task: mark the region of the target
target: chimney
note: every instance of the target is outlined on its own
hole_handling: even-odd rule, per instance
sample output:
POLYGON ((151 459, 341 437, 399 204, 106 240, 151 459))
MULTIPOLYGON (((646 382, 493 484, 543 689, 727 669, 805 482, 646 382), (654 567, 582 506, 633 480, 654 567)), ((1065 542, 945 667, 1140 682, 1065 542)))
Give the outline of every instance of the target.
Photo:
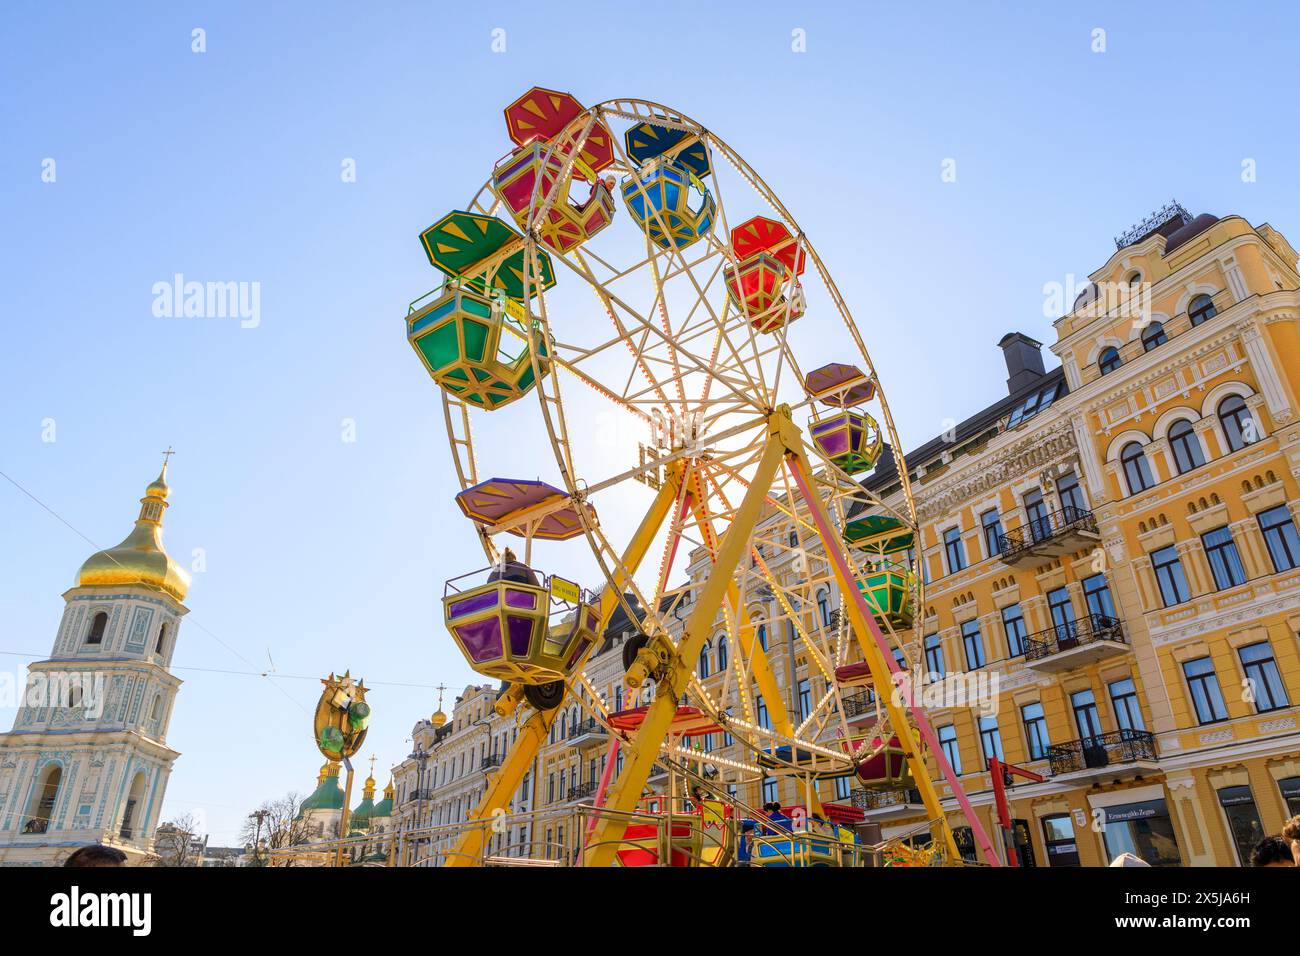
POLYGON ((1004 336, 998 344, 1002 348, 1008 373, 1007 386, 1010 395, 1046 374, 1041 353, 1041 343, 1020 332, 1013 332, 1004 336))

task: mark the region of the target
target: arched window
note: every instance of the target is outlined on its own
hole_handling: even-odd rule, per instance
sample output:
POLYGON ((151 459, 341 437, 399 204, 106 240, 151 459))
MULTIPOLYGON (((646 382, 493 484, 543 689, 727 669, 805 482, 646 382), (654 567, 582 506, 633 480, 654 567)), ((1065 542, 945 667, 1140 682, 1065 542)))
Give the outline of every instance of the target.
POLYGON ((62 774, 62 768, 58 763, 52 763, 46 769, 39 784, 33 788, 23 829, 24 833, 46 833, 56 802, 62 774))
POLYGON ((137 826, 136 818, 144 795, 145 780, 143 771, 139 771, 134 777, 123 812, 120 833, 121 838, 129 840, 134 839, 137 826))
POLYGON ((1255 421, 1244 400, 1238 395, 1232 395, 1220 402, 1217 412, 1230 451, 1237 451, 1258 438, 1255 421))
POLYGON ((706 641, 700 651, 697 671, 698 675, 701 679, 707 678, 710 674, 709 666, 710 662, 711 642, 706 641))
POLYGON ((86 639, 86 644, 100 644, 102 643, 108 621, 108 616, 106 612, 101 611, 93 616, 91 627, 86 639))
POLYGON ((1104 375, 1109 373, 1120 367, 1122 363, 1120 357, 1118 350, 1113 346, 1109 346, 1100 353, 1098 360, 1098 366, 1101 374, 1104 375))
POLYGON ((1121 461, 1130 495, 1146 490, 1154 485, 1154 480, 1142 445, 1136 440, 1126 445, 1121 453, 1121 461))
POLYGON ((156 694, 152 704, 150 717, 151 721, 157 721, 161 715, 162 703, 162 698, 161 694, 156 694))
POLYGON ((726 635, 721 635, 718 640, 717 657, 717 668, 719 672, 724 672, 728 665, 728 659, 727 655, 728 649, 726 635))
POLYGON ((162 653, 164 649, 164 644, 167 634, 167 626, 165 623, 160 626, 155 649, 156 653, 162 653))
POLYGON ((1148 352, 1166 342, 1167 338, 1163 325, 1159 322, 1151 322, 1144 329, 1142 335, 1143 350, 1148 352))
POLYGON ((767 651, 767 628, 766 624, 760 624, 758 627, 758 637, 759 643, 763 650, 767 651))
POLYGON ((820 612, 822 627, 829 627, 831 622, 830 617, 829 595, 826 590, 820 590, 817 595, 817 604, 820 612))
POLYGON ((1197 326, 1218 314, 1211 296, 1203 294, 1194 297, 1188 307, 1188 314, 1192 326, 1197 326))
POLYGON ((1199 467, 1205 463, 1200 444, 1189 421, 1181 418, 1171 426, 1168 432, 1168 440, 1174 455, 1177 470, 1181 474, 1199 467))
POLYGON ((1140 285, 1142 281, 1142 273, 1135 271, 1128 276, 1128 283, 1132 288, 1140 285))

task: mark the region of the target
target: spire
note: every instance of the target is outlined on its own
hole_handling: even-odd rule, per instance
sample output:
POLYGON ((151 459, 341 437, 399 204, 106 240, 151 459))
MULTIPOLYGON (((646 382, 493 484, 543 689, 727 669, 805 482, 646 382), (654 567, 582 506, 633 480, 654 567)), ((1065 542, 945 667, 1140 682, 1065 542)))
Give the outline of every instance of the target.
POLYGON ((430 723, 435 729, 439 729, 445 725, 447 721, 447 717, 442 709, 443 701, 443 694, 445 690, 445 685, 440 684, 437 688, 439 693, 438 702, 438 707, 430 719, 430 723))
POLYGON ((78 572, 77 586, 103 586, 142 585, 159 589, 179 601, 184 599, 190 584, 189 574, 172 560, 165 550, 162 541, 162 523, 170 492, 166 479, 168 460, 173 451, 169 448, 164 454, 164 462, 158 477, 146 487, 139 514, 132 532, 115 547, 97 552, 87 559, 78 572))

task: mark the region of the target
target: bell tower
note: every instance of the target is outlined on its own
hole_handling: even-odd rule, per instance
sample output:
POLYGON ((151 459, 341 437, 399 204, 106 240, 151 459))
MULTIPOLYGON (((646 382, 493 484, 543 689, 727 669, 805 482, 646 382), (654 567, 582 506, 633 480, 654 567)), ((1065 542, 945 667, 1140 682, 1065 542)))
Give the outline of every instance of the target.
POLYGON ((63 595, 65 606, 49 659, 30 664, 26 690, 11 732, 0 735, 0 865, 58 865, 76 847, 98 842, 122 849, 133 864, 150 854, 170 769, 179 754, 166 746, 166 734, 180 681, 169 670, 182 619, 188 610, 182 603, 191 582, 187 573, 167 554, 162 543, 162 526, 170 492, 166 479, 169 448, 160 475, 147 486, 133 530, 119 545, 92 554, 79 569, 74 586, 63 595))

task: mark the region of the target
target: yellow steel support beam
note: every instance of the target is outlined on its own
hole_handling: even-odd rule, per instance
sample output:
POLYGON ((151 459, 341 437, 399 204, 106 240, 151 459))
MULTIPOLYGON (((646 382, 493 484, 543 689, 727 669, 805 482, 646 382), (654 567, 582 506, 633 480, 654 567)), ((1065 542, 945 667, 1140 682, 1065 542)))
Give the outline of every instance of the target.
MULTIPOLYGON (((765 651, 756 636, 756 630, 751 624, 747 607, 741 603, 739 587, 734 573, 730 578, 725 603, 736 611, 736 628, 740 653, 746 661, 764 699, 774 728, 777 732, 790 736, 794 735, 794 726, 765 651)), ((718 551, 716 535, 711 518, 700 499, 701 495, 694 495, 692 501, 692 510, 712 552, 716 555, 718 551)))
MULTIPOLYGON (((603 589, 600 598, 600 619, 598 633, 602 634, 620 600, 629 578, 639 567, 674 504, 686 470, 685 462, 673 462, 667 468, 664 480, 655 499, 626 549, 612 585, 603 589)), ((546 739, 558 709, 548 712, 534 712, 524 725, 496 773, 491 775, 481 801, 470 816, 470 820, 489 820, 497 810, 506 808, 546 739)), ((447 866, 478 866, 488 834, 488 826, 467 827, 447 859, 447 866)), ((534 801, 539 791, 534 780, 534 801)))
MULTIPOLYGON (((795 727, 765 649, 757 638, 757 632, 749 616, 748 607, 741 602, 737 575, 732 575, 725 602, 736 611, 736 627, 738 649, 764 700, 774 731, 790 737, 795 736, 795 727)), ((703 505, 703 494, 695 494, 692 499, 692 509, 711 551, 717 555, 717 537, 711 518, 703 505)), ((808 812, 820 816, 821 804, 818 794, 813 790, 808 812)), ((696 474, 697 487, 702 488, 702 478, 696 474)), ((790 674, 791 686, 795 683, 795 674, 790 674)), ((746 689, 737 688, 737 693, 743 693, 746 689)))
POLYGON ((734 573, 740 561, 744 558, 751 534, 762 512, 766 495, 790 441, 798 441, 798 433, 791 420, 788 406, 782 406, 769 419, 766 443, 751 484, 724 537, 715 562, 686 625, 666 673, 659 682, 655 696, 638 731, 627 746, 625 766, 615 782, 605 804, 612 816, 602 816, 592 832, 583 863, 588 866, 611 866, 626 826, 626 815, 634 811, 662 744, 667 736, 681 696, 686 687, 703 643, 712 633, 715 617, 734 580, 734 573))
MULTIPOLYGON (((960 856, 938 792, 921 755, 919 743, 905 709, 894 692, 893 673, 899 669, 888 650, 888 644, 859 590, 841 541, 833 526, 823 500, 815 491, 802 440, 790 447, 787 463, 801 493, 808 503, 820 538, 841 590, 842 604, 872 675, 876 692, 887 708, 891 727, 907 756, 912 774, 930 819, 940 821, 944 842, 951 860, 960 862, 960 856)), ((925 715, 917 707, 911 707, 917 724, 951 789, 990 865, 999 865, 999 861, 960 783, 947 760, 925 715)))

